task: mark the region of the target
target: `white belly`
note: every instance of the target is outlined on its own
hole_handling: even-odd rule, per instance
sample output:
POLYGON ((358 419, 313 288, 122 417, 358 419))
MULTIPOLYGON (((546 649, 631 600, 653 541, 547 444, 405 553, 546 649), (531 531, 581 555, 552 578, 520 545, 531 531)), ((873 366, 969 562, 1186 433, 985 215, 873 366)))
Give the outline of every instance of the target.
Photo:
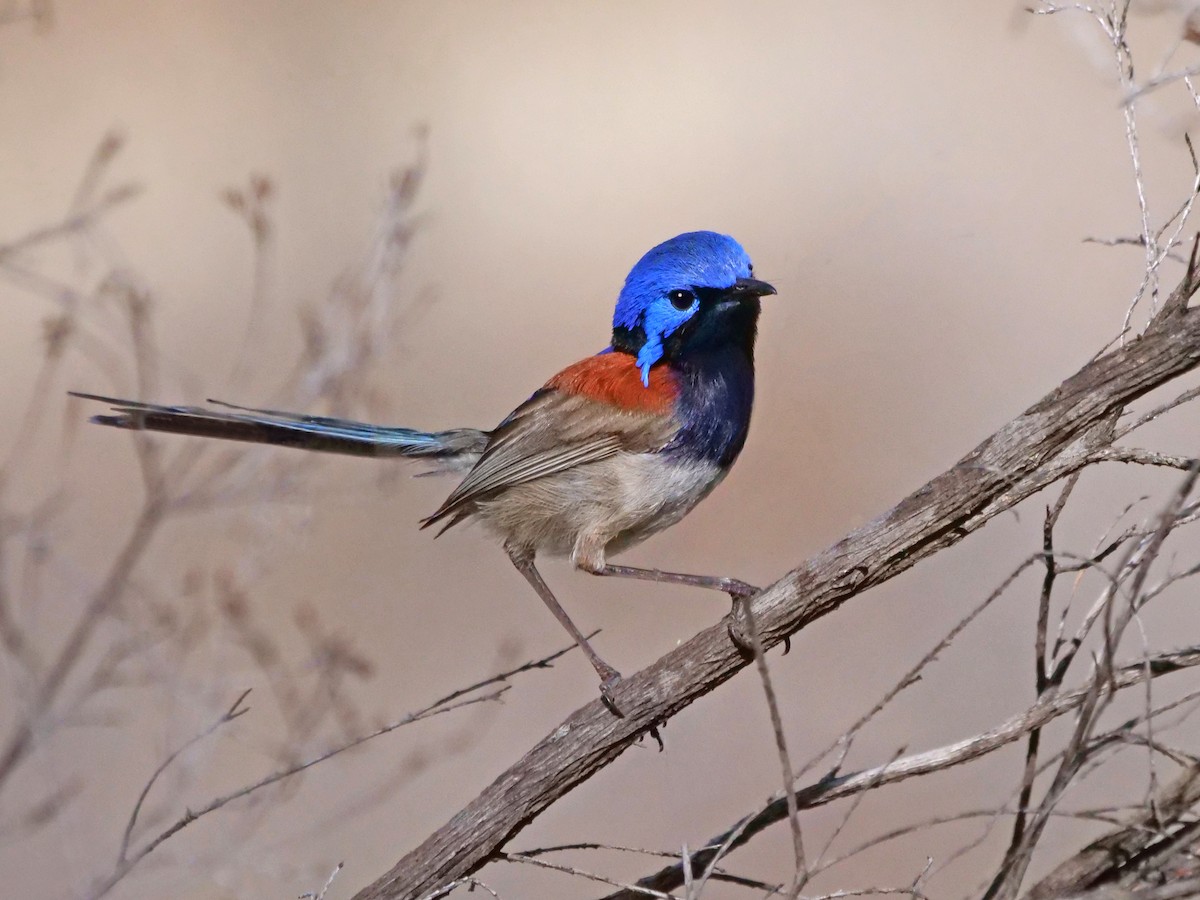
POLYGON ((712 462, 665 457, 660 454, 624 454, 506 489, 500 496, 477 503, 476 515, 485 526, 508 544, 552 555, 573 555, 579 563, 582 555, 591 559, 618 552, 679 521, 724 478, 724 471, 712 462))

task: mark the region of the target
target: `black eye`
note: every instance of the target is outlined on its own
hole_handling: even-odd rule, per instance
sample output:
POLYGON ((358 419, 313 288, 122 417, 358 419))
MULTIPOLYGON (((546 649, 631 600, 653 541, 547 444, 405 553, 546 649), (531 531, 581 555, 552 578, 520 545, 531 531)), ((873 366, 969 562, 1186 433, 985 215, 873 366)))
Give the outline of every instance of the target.
POLYGON ((695 296, 692 292, 687 290, 678 289, 672 291, 668 294, 668 298, 674 307, 678 310, 683 311, 689 309, 693 304, 695 300, 695 296))

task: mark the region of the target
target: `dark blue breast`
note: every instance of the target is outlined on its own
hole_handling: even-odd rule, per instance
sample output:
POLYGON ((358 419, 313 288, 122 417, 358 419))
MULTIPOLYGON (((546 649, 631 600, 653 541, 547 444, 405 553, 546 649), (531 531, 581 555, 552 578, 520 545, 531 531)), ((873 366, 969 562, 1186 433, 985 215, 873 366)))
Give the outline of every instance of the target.
POLYGON ((662 452, 694 459, 704 459, 727 469, 735 461, 745 442, 748 431, 754 396, 754 365, 741 346, 726 346, 688 354, 670 363, 677 376, 680 390, 675 411, 682 424, 681 430, 662 452))

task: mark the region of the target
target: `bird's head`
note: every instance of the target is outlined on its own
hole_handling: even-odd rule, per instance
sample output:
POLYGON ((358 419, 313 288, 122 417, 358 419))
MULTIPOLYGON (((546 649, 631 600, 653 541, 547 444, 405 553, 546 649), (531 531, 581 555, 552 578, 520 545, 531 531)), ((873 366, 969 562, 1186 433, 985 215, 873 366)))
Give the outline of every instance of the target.
POLYGON ((718 347, 724 344, 740 344, 752 353, 760 297, 777 293, 770 284, 754 279, 752 263, 742 246, 730 236, 708 231, 684 233, 661 243, 647 252, 631 270, 619 295, 613 319, 613 348, 636 356, 644 385, 648 383, 650 366, 663 359, 670 360, 697 349, 718 347))

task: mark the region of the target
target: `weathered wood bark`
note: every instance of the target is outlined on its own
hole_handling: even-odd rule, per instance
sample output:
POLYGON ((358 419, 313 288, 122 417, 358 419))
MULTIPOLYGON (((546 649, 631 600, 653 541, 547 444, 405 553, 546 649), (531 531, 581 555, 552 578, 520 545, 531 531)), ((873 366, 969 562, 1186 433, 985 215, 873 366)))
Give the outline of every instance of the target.
MULTIPOLYGON (((940 747, 895 758, 883 764, 823 777, 796 789, 793 796, 799 809, 806 810, 871 789, 938 771, 979 758, 1042 727, 1060 716, 1077 711, 1091 693, 1091 686, 1086 684, 1074 690, 1046 695, 1024 711, 985 731, 940 747)), ((781 791, 754 813, 738 821, 724 832, 711 836, 689 855, 692 873, 703 872, 713 859, 743 845, 773 824, 784 821, 788 815, 786 798, 781 791)), ((1192 646, 1147 657, 1118 669, 1111 685, 1118 690, 1145 683, 1149 678, 1191 671, 1200 665, 1200 646, 1192 646)), ((648 890, 666 893, 686 884, 682 862, 674 862, 637 881, 634 886, 605 895, 601 900, 645 900, 648 890)), ((1059 894, 1035 898, 1028 896, 1023 900, 1051 900, 1059 894)), ((1184 808, 1177 811, 1177 818, 1188 811, 1184 808)))
POLYGON ((1200 767, 1193 764, 1162 790, 1144 810, 1130 816, 1125 825, 1099 838, 1062 863, 1035 885, 1025 896, 1026 900, 1050 900, 1081 895, 1108 887, 1113 889, 1112 897, 1134 897, 1136 888, 1151 887, 1160 875, 1164 882, 1174 881, 1177 885, 1186 877, 1193 881, 1189 889, 1170 896, 1195 896, 1200 890, 1200 881, 1194 880, 1197 867, 1191 848, 1200 832, 1196 821, 1183 822, 1200 798, 1200 767), (1192 872, 1190 878, 1178 872, 1192 872))
MULTIPOLYGON (((903 500, 899 505, 784 576, 754 599, 752 608, 764 648, 770 648, 858 594, 893 577, 941 549, 953 545, 1003 511, 1098 458, 1112 442, 1116 418, 1131 401, 1200 365, 1200 310, 1186 308, 1198 285, 1191 271, 1143 335, 1094 360, 1037 403, 992 435, 954 466, 903 500)), ((721 620, 618 686, 615 697, 624 715, 617 718, 598 699, 577 710, 454 817, 374 883, 357 893, 356 900, 417 899, 478 869, 546 807, 605 766, 648 731, 732 677, 748 663, 728 636, 728 620, 721 620)))

